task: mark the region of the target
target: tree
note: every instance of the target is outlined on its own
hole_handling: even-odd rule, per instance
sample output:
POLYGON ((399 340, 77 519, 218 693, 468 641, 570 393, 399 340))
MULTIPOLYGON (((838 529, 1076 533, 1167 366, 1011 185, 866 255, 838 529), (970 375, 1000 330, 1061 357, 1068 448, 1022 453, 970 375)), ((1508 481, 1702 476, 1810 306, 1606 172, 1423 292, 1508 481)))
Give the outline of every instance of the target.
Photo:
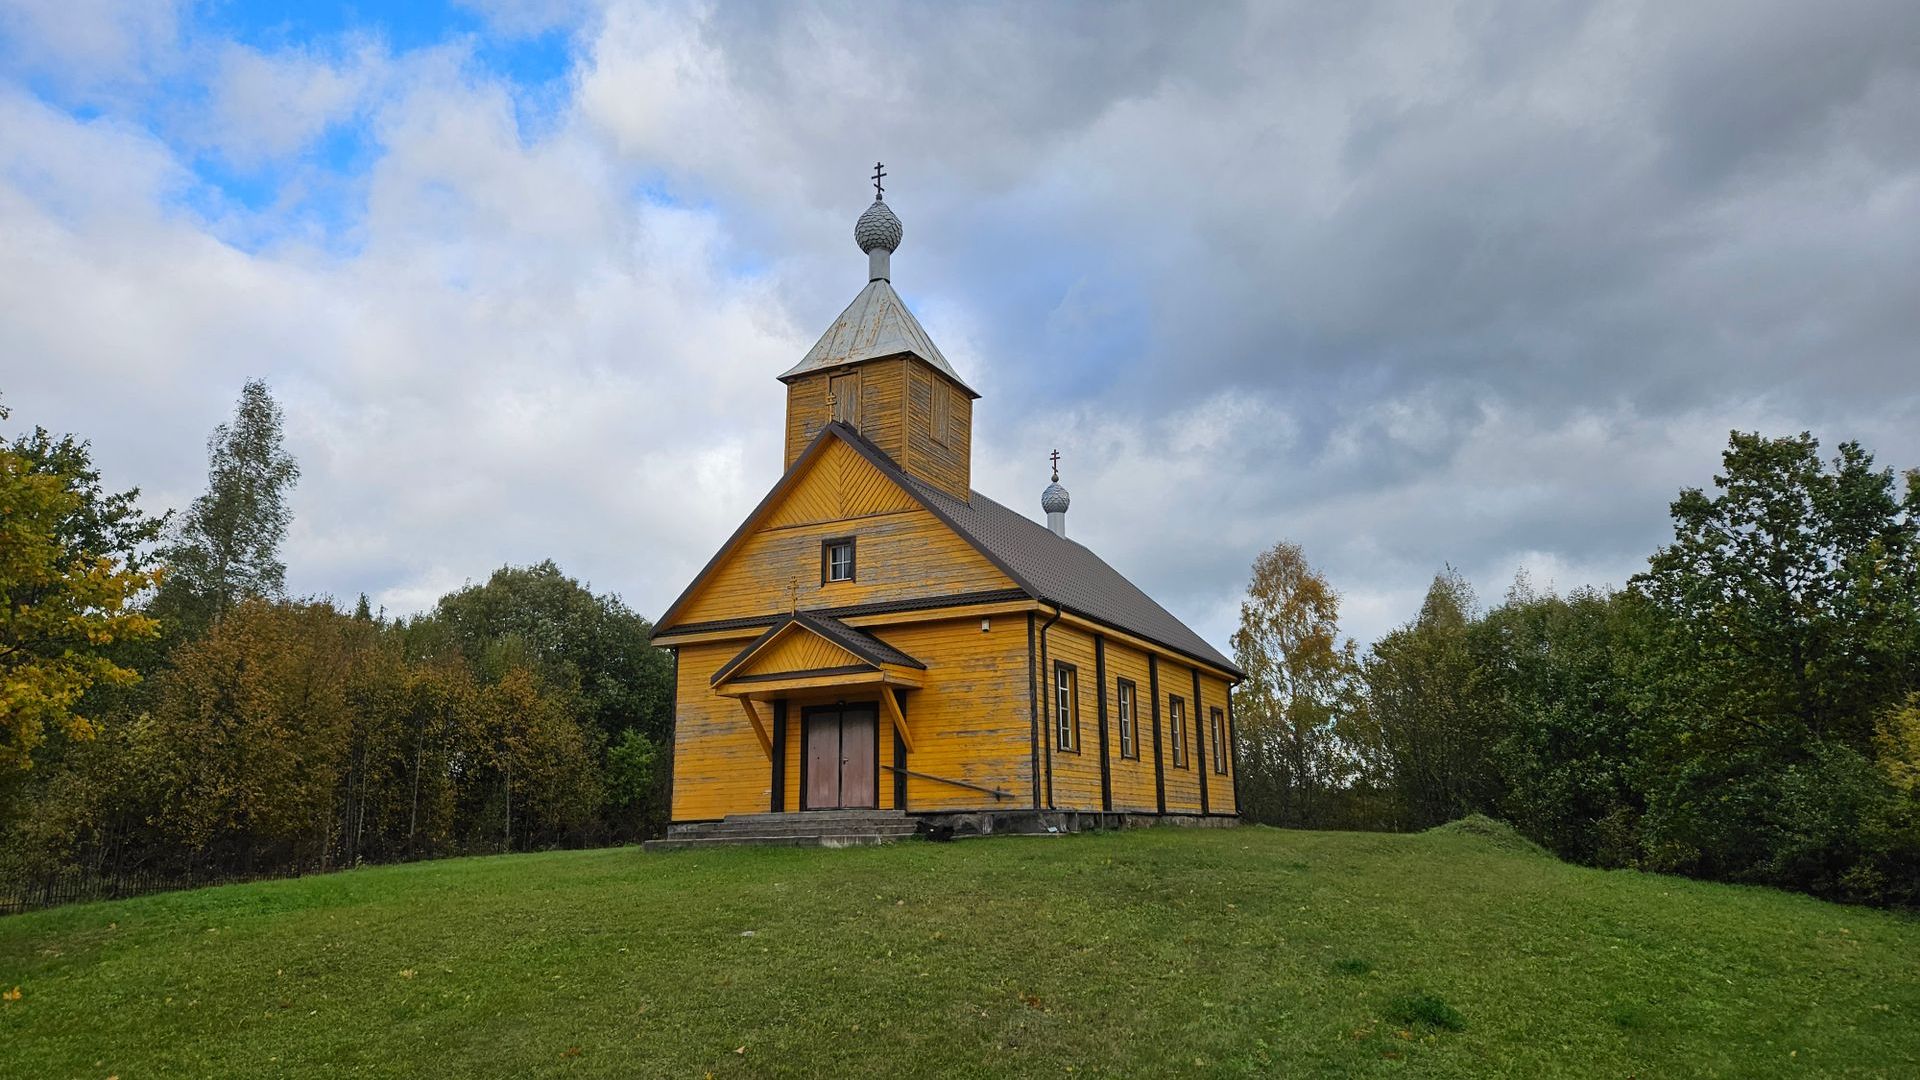
POLYGON ((208 439, 208 491, 192 503, 164 554, 172 569, 159 607, 194 629, 220 619, 245 597, 275 598, 283 591, 285 568, 278 556, 292 514, 286 496, 300 475, 296 462, 283 448, 282 413, 264 381, 255 379, 244 384, 231 422, 218 425, 208 439))
POLYGON ((670 730, 671 670, 666 654, 650 644, 651 624, 613 595, 597 596, 549 560, 525 567, 501 567, 483 585, 471 585, 443 597, 427 620, 414 628, 415 637, 430 651, 436 638, 446 638, 487 680, 496 680, 515 663, 531 663, 551 687, 575 689, 581 696, 585 713, 610 743, 628 729, 637 729, 655 742, 663 742, 670 730))
POLYGON ((1240 626, 1231 639, 1237 664, 1248 676, 1234 694, 1240 753, 1242 813, 1262 822, 1299 827, 1326 825, 1329 793, 1349 778, 1337 731, 1357 667, 1354 643, 1338 641, 1339 597, 1323 577, 1309 565, 1300 546, 1282 541, 1255 559, 1247 597, 1240 606, 1240 626))
POLYGON ((1642 841, 1649 866, 1719 878, 1789 885, 1831 895, 1855 895, 1882 874, 1873 845, 1860 847, 1861 832, 1836 823, 1874 817, 1894 796, 1884 774, 1870 767, 1876 722, 1901 701, 1920 672, 1916 612, 1920 598, 1920 477, 1908 474, 1904 493, 1856 442, 1843 443, 1829 465, 1810 433, 1781 439, 1734 432, 1712 495, 1689 488, 1671 505, 1675 536, 1629 585, 1656 620, 1642 684, 1648 703, 1639 781, 1647 802, 1642 841))
POLYGON ((1621 594, 1582 589, 1566 597, 1536 594, 1522 574, 1503 603, 1475 625, 1476 647, 1500 733, 1494 749, 1504 788, 1503 813, 1519 830, 1566 858, 1609 866, 1631 865, 1638 859, 1637 827, 1641 803, 1634 785, 1632 737, 1637 717, 1633 678, 1642 637, 1637 605, 1621 594))
POLYGON ((158 581, 158 572, 140 566, 140 545, 151 536, 146 520, 133 504, 137 492, 103 495, 83 443, 51 439, 39 431, 18 443, 0 443, 0 775, 26 770, 49 729, 76 739, 92 738, 97 725, 78 709, 83 698, 96 685, 130 685, 139 675, 109 657, 114 642, 154 636, 158 625, 132 606, 139 596, 158 581))
POLYGON ((1415 621, 1386 635, 1372 648, 1363 670, 1369 696, 1360 744, 1394 788, 1408 828, 1426 828, 1470 813, 1497 813, 1502 786, 1491 752, 1499 730, 1471 630, 1476 599, 1468 583, 1450 568, 1435 577, 1415 621))

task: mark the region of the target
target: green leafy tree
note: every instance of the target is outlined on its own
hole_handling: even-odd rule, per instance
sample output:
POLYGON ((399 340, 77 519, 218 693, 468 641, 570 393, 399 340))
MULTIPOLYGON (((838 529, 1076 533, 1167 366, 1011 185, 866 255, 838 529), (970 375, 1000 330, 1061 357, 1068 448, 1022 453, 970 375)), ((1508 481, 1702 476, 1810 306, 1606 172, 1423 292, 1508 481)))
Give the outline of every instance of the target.
POLYGON ((483 584, 468 586, 441 599, 430 616, 413 630, 420 647, 430 651, 438 640, 448 642, 491 681, 516 664, 531 664, 549 686, 577 690, 587 716, 609 743, 631 728, 660 743, 670 730, 670 663, 665 653, 650 644, 651 624, 613 595, 597 595, 564 573, 551 560, 524 567, 502 567, 483 584))
POLYGON ((1920 482, 1909 473, 1904 493, 1857 443, 1842 443, 1833 461, 1823 463, 1812 435, 1773 439, 1735 432, 1712 493, 1688 489, 1672 505, 1675 537, 1630 585, 1658 621, 1642 686, 1650 704, 1639 769, 1647 803, 1642 839, 1648 865, 1711 877, 1778 884, 1852 897, 1887 875, 1879 864, 1884 850, 1837 823, 1882 819, 1894 795, 1883 774, 1869 766, 1876 720, 1901 700, 1916 674, 1915 625, 1920 482))
POLYGON ((1235 691, 1236 728, 1239 746, 1241 813, 1257 821, 1297 827, 1330 825, 1334 792, 1349 785, 1354 776, 1338 732, 1353 693, 1358 668, 1354 643, 1338 638, 1339 597, 1294 543, 1280 542, 1257 558, 1232 644, 1237 664, 1248 676, 1235 691))
POLYGON ((300 475, 296 462, 283 448, 283 415, 263 380, 250 380, 243 386, 231 423, 218 424, 208 441, 208 490, 189 506, 164 554, 171 571, 158 608, 193 631, 221 618, 244 598, 277 598, 284 589, 285 566, 278 557, 292 515, 286 497, 300 475))
POLYGON ((1491 751, 1498 736, 1498 714, 1492 704, 1472 631, 1475 596, 1466 581, 1450 568, 1434 579, 1415 621, 1386 635, 1374 645, 1363 667, 1368 699, 1364 721, 1355 727, 1360 747, 1396 793, 1404 827, 1425 828, 1472 813, 1496 813, 1503 788, 1491 751))
POLYGON ((139 673, 114 661, 111 651, 116 643, 153 637, 158 626, 133 605, 157 581, 158 572, 142 564, 142 544, 151 539, 153 525, 133 505, 137 493, 104 494, 84 443, 53 439, 41 431, 17 442, 0 442, 0 777, 28 769, 50 730, 75 739, 89 739, 97 732, 96 719, 81 711, 82 700, 94 687, 131 684, 139 673))

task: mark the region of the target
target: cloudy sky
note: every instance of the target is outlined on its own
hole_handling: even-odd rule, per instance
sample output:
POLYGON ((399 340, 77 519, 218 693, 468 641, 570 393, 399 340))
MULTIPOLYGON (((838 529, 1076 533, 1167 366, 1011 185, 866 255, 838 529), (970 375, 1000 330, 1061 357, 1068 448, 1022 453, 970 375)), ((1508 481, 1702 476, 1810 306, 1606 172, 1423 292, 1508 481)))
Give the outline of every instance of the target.
POLYGON ((1410 617, 1435 570, 1452 563, 1495 598, 1520 568, 1557 589, 1623 581, 1667 534, 1666 504, 1681 486, 1708 482, 1730 428, 1861 439, 1891 466, 1920 462, 1920 3, 1830 2, 964 5, 356 4, 318 15, 305 4, 0 0, 0 388, 16 429, 37 424, 90 437, 110 483, 141 487, 152 507, 183 506, 204 486, 204 440, 250 375, 268 378, 288 413, 289 445, 304 469, 286 558, 290 588, 413 611, 497 566, 545 558, 657 615, 778 475, 784 371, 865 282, 850 232, 880 158, 906 232, 894 282, 960 372, 978 390, 975 486, 1038 517, 1048 449, 1061 448, 1074 534, 1223 646, 1254 554, 1282 537, 1299 542, 1344 595, 1346 628, 1363 642, 1410 617))

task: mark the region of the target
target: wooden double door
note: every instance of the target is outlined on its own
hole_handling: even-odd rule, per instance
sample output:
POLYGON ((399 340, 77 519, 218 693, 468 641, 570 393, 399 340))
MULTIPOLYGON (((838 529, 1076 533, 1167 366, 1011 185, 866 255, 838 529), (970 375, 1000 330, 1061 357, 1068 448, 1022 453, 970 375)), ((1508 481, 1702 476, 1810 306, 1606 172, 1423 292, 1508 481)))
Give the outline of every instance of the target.
POLYGON ((803 710, 802 809, 877 808, 877 704, 863 704, 814 707, 803 710))

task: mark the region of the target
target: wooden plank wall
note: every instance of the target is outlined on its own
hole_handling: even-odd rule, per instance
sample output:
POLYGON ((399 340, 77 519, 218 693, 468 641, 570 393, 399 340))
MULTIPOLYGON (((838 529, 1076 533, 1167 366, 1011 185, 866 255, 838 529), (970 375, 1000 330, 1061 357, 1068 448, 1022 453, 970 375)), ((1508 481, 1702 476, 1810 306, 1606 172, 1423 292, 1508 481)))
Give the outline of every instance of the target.
POLYGON ((1147 656, 1146 652, 1108 638, 1104 648, 1108 680, 1106 694, 1111 755, 1113 810, 1155 813, 1157 805, 1152 742, 1147 656), (1119 726, 1118 683, 1122 678, 1134 682, 1137 758, 1123 758, 1119 726))
POLYGON ((910 358, 906 361, 910 373, 907 403, 907 443, 904 464, 910 473, 961 499, 968 498, 970 491, 971 398, 917 358, 910 358), (932 399, 936 392, 948 398, 948 430, 944 439, 935 439, 932 427, 932 399))
MULTIPOLYGON (((763 812, 770 808, 771 766, 737 701, 714 694, 709 685, 712 674, 743 647, 744 641, 684 645, 679 650, 672 794, 672 818, 676 821, 717 819, 731 813, 763 812)), ((762 716, 770 726, 772 710, 764 709, 762 716)))
POLYGON ((768 523, 746 538, 688 601, 675 622, 688 623, 811 608, 1009 588, 1014 582, 929 512, 921 509, 891 510, 906 494, 851 448, 837 442, 824 450, 815 464, 768 514, 768 523), (856 581, 821 583, 821 544, 824 539, 850 535, 856 537, 856 581), (849 509, 866 516, 844 518, 849 509))

